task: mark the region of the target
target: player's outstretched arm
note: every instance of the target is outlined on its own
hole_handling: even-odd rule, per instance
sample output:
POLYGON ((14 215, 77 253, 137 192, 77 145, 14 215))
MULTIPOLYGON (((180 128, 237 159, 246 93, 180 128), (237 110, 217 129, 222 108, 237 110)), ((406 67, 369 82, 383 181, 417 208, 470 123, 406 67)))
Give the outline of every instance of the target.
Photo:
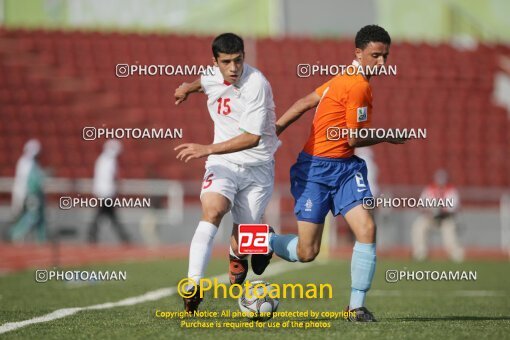
POLYGON ((319 104, 320 100, 319 95, 315 91, 298 100, 280 117, 276 123, 276 132, 278 136, 289 126, 294 122, 300 118, 306 111, 315 107, 319 104))
POLYGON ((349 137, 348 139, 348 143, 350 147, 362 147, 374 145, 387 142, 387 143, 396 144, 403 144, 408 140, 411 138, 370 138, 372 137, 364 138, 353 138, 349 137))
POLYGON ((185 82, 180 85, 175 91, 174 96, 176 100, 174 105, 178 105, 182 102, 186 100, 188 95, 191 93, 200 92, 202 91, 201 80, 199 77, 197 80, 196 80, 191 83, 187 83, 185 82))
POLYGON ((186 143, 178 146, 173 150, 180 150, 176 158, 187 163, 190 159, 196 159, 208 156, 212 154, 224 154, 236 152, 255 147, 259 144, 261 136, 256 135, 246 132, 245 132, 240 135, 220 143, 208 145, 204 145, 191 143, 186 143))

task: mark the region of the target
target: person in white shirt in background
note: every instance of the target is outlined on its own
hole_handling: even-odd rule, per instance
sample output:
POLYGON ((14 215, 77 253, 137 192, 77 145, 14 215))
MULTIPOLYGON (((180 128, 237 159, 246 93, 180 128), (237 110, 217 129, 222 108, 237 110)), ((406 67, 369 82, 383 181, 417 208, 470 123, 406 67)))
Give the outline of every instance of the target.
POLYGON ((9 234, 9 239, 13 241, 22 241, 31 230, 36 230, 36 239, 41 242, 46 240, 45 204, 43 184, 45 175, 38 162, 38 157, 41 151, 41 143, 36 139, 31 139, 25 144, 23 154, 17 162, 14 182, 12 192, 12 211, 15 218, 15 222, 11 227, 9 234))
POLYGON ((433 184, 427 186, 421 194, 421 198, 426 199, 452 199, 454 206, 443 208, 434 208, 424 209, 422 214, 417 218, 412 227, 412 235, 413 257, 416 260, 421 261, 426 259, 428 251, 427 240, 429 231, 434 227, 439 228, 441 231, 444 246, 449 256, 453 261, 458 262, 463 261, 464 255, 464 250, 460 245, 458 239, 456 229, 455 215, 459 208, 460 204, 458 191, 453 185, 449 184, 448 174, 443 168, 435 172, 433 184))
MULTIPOLYGON (((117 140, 108 140, 103 147, 103 151, 96 161, 95 164, 93 184, 93 194, 99 198, 115 198, 117 195, 117 178, 118 168, 117 159, 122 150, 122 144, 117 140)), ((96 215, 89 229, 89 241, 97 244, 99 223, 102 217, 108 218, 123 243, 130 243, 130 238, 121 223, 120 224, 114 206, 104 206, 99 207, 96 215)))

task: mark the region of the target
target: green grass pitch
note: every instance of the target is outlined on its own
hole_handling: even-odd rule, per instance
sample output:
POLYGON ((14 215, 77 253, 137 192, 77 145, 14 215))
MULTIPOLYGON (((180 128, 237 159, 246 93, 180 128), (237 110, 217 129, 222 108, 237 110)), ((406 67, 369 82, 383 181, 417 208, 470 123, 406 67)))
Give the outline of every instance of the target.
MULTIPOLYGON (((232 329, 228 328, 200 329, 182 328, 180 319, 164 319, 155 317, 155 311, 182 311, 182 301, 177 294, 162 299, 129 306, 98 310, 89 310, 49 322, 34 324, 2 334, 0 338, 11 339, 31 338, 42 339, 140 338, 183 339, 258 339, 269 336, 271 340, 282 339, 382 339, 432 338, 453 339, 479 338, 506 339, 510 333, 510 272, 508 262, 468 262, 461 264, 442 262, 429 262, 419 263, 379 260, 372 289, 367 298, 367 307, 374 312, 380 322, 371 324, 352 324, 341 319, 333 320, 322 318, 318 321, 328 322, 331 327, 306 329, 294 328, 268 328, 276 322, 283 322, 290 319, 280 318, 269 320, 262 329, 232 329), (408 281, 388 284, 385 280, 385 273, 387 269, 410 270, 477 270, 477 280, 452 282, 408 281)), ((174 287, 186 272, 187 260, 170 260, 164 261, 105 264, 71 269, 94 270, 127 270, 127 280, 118 282, 100 282, 89 284, 80 284, 58 281, 35 283, 33 270, 0 277, 0 324, 25 320, 44 315, 63 308, 81 307, 117 301, 161 288, 174 287)), ((313 263, 305 268, 299 268, 300 264, 289 264, 297 269, 274 276, 263 278, 272 283, 330 283, 333 287, 333 299, 281 299, 279 311, 341 311, 348 303, 350 288, 350 262, 343 260, 331 260, 325 263, 313 263)), ((227 310, 238 311, 237 301, 232 299, 214 299, 207 294, 200 310, 217 311, 227 310)), ((227 267, 227 260, 212 260, 208 269, 208 276, 224 274, 227 267)), ((238 323, 244 319, 218 318, 201 320, 221 323, 230 321, 238 323)), ((291 320, 305 322, 309 320, 296 318, 291 320)))

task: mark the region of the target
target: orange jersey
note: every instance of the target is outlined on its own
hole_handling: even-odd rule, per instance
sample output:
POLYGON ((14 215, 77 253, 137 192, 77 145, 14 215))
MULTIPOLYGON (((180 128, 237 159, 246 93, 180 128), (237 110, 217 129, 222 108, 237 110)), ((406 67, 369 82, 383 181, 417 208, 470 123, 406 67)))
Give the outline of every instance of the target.
POLYGON ((347 140, 347 137, 339 138, 337 132, 347 128, 365 128, 370 127, 372 106, 372 95, 371 88, 368 82, 362 74, 349 75, 347 74, 341 74, 336 76, 318 88, 317 87, 316 92, 321 98, 316 110, 309 139, 305 145, 303 151, 313 156, 332 158, 346 158, 351 157, 354 153, 354 148, 350 147, 347 140))

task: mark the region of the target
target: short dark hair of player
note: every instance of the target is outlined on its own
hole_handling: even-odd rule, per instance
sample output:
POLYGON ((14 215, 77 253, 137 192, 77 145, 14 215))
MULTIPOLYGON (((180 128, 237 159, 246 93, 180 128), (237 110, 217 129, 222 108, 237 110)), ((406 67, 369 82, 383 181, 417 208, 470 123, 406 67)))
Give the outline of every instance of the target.
POLYGON ((235 34, 231 33, 223 33, 215 38, 212 44, 212 51, 215 59, 219 58, 219 53, 228 54, 244 53, 244 44, 243 39, 235 34))
POLYGON ((355 39, 355 47, 363 50, 371 42, 380 42, 391 46, 391 39, 387 31, 383 28, 377 25, 367 25, 360 29, 357 33, 355 39))

